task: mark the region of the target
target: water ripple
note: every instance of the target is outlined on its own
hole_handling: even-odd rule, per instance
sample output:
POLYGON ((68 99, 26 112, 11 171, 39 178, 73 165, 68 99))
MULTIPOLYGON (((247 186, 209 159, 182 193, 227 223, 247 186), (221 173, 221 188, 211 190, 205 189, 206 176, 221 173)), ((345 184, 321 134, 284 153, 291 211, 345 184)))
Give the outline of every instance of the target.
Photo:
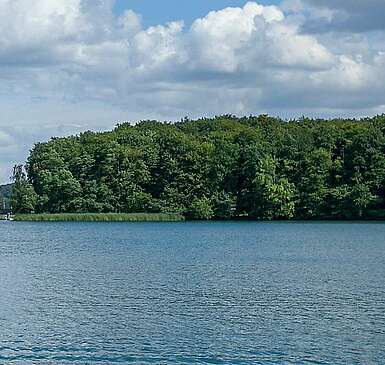
POLYGON ((0 226, 0 364, 74 364, 307 364, 333 365, 384 364, 385 355, 385 224, 187 223, 154 224, 74 223, 14 223, 0 226))

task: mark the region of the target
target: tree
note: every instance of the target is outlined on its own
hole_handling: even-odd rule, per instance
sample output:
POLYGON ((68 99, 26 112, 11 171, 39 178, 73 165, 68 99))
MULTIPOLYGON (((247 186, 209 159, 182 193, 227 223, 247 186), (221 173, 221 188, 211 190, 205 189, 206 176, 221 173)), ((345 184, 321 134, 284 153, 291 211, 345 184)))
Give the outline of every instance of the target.
POLYGON ((66 169, 60 169, 62 170, 50 172, 46 170, 41 173, 40 180, 43 188, 42 193, 38 202, 37 207, 40 212, 58 213, 65 212, 77 212, 76 206, 77 208, 78 199, 81 195, 82 188, 79 182, 74 177, 71 172, 66 169))
POLYGON ((216 217, 220 219, 230 219, 234 217, 236 212, 236 197, 230 193, 222 192, 213 197, 213 206, 215 218, 216 217))
POLYGON ((269 156, 259 161, 257 171, 253 183, 252 189, 249 194, 250 202, 251 203, 249 213, 251 217, 270 220, 275 219, 289 219, 294 217, 294 185, 289 182, 286 178, 278 176, 276 171, 277 167, 277 161, 273 158, 269 156))
POLYGON ((199 220, 208 220, 214 217, 214 211, 213 211, 211 203, 209 199, 205 197, 201 198, 195 198, 192 202, 187 214, 190 219, 199 220))
POLYGON ((37 196, 31 184, 27 180, 26 175, 23 169, 23 165, 15 165, 13 169, 13 174, 12 178, 13 184, 11 199, 11 206, 14 213, 30 213, 34 211, 37 199, 37 196))
POLYGON ((352 210, 358 218, 364 217, 365 211, 371 204, 375 202, 377 198, 370 190, 369 186, 364 183, 358 183, 352 188, 351 195, 351 199, 353 204, 353 208, 352 210))
POLYGON ((325 210, 327 210, 325 203, 326 196, 330 187, 331 174, 333 170, 333 163, 330 152, 325 149, 321 148, 313 151, 306 155, 303 161, 301 161, 300 177, 298 185, 298 192, 297 213, 303 218, 319 218, 326 214, 325 210))

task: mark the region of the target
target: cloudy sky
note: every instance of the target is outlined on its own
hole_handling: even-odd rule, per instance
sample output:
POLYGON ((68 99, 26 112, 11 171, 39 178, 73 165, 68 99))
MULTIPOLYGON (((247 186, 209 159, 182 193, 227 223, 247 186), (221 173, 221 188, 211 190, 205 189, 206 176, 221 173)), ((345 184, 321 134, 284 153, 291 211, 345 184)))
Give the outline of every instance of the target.
POLYGON ((385 112, 385 0, 261 0, 257 2, 222 0, 115 0, 0 0, 0 183, 8 182, 12 164, 24 161, 31 146, 52 136, 61 136, 89 129, 98 130, 110 129, 118 122, 153 118, 175 121, 185 116, 194 117, 230 113, 238 115, 268 113, 286 118, 304 115, 326 117, 372 115, 385 112))

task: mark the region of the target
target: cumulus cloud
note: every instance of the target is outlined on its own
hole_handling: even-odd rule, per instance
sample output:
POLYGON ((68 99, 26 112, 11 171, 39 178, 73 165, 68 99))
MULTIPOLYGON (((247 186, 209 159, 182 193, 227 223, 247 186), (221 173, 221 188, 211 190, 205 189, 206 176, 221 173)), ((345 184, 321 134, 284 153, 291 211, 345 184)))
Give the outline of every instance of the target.
POLYGON ((119 16, 112 14, 113 0, 21 0, 0 0, 0 106, 2 113, 0 120, 0 168, 3 180, 10 174, 5 172, 12 161, 22 161, 33 142, 55 135, 65 135, 87 129, 108 129, 118 121, 151 118, 175 120, 187 115, 193 117, 226 113, 246 114, 267 112, 286 117, 307 114, 321 116, 349 115, 356 116, 384 111, 385 70, 384 35, 378 23, 376 35, 368 35, 352 25, 356 14, 366 14, 361 23, 369 24, 379 11, 383 1, 373 0, 358 2, 351 0, 338 1, 288 0, 281 6, 264 6, 252 1, 243 6, 213 11, 186 27, 182 20, 143 29, 140 15, 128 10, 119 16), (318 28, 309 29, 310 22, 316 24, 318 28), (329 28, 327 32, 321 29, 326 24, 329 28))
POLYGON ((247 66, 253 53, 261 53, 266 39, 264 39, 266 35, 265 29, 269 24, 283 20, 283 13, 277 8, 272 6, 266 7, 253 3, 248 3, 242 8, 229 8, 219 11, 210 12, 205 18, 198 19, 193 23, 189 34, 192 46, 196 51, 196 59, 192 61, 193 65, 197 68, 211 69, 218 72, 232 72, 237 71, 241 68, 247 66), (259 43, 256 37, 259 37, 259 43))

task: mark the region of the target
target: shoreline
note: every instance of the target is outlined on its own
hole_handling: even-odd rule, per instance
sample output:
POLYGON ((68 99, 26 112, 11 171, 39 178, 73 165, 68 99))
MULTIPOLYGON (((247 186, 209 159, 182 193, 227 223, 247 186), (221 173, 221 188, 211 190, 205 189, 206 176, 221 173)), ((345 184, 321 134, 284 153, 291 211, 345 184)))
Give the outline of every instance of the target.
POLYGON ((186 220, 182 215, 174 213, 59 213, 57 214, 16 214, 13 218, 14 221, 32 222, 180 222, 186 220))
POLYGON ((33 222, 249 222, 272 223, 359 223, 368 223, 370 222, 385 223, 385 219, 376 219, 371 217, 358 219, 336 218, 312 219, 292 219, 264 220, 242 217, 233 217, 230 219, 215 219, 203 220, 189 219, 178 213, 51 213, 43 214, 20 214, 12 215, 10 220, 0 217, 0 221, 33 222))

